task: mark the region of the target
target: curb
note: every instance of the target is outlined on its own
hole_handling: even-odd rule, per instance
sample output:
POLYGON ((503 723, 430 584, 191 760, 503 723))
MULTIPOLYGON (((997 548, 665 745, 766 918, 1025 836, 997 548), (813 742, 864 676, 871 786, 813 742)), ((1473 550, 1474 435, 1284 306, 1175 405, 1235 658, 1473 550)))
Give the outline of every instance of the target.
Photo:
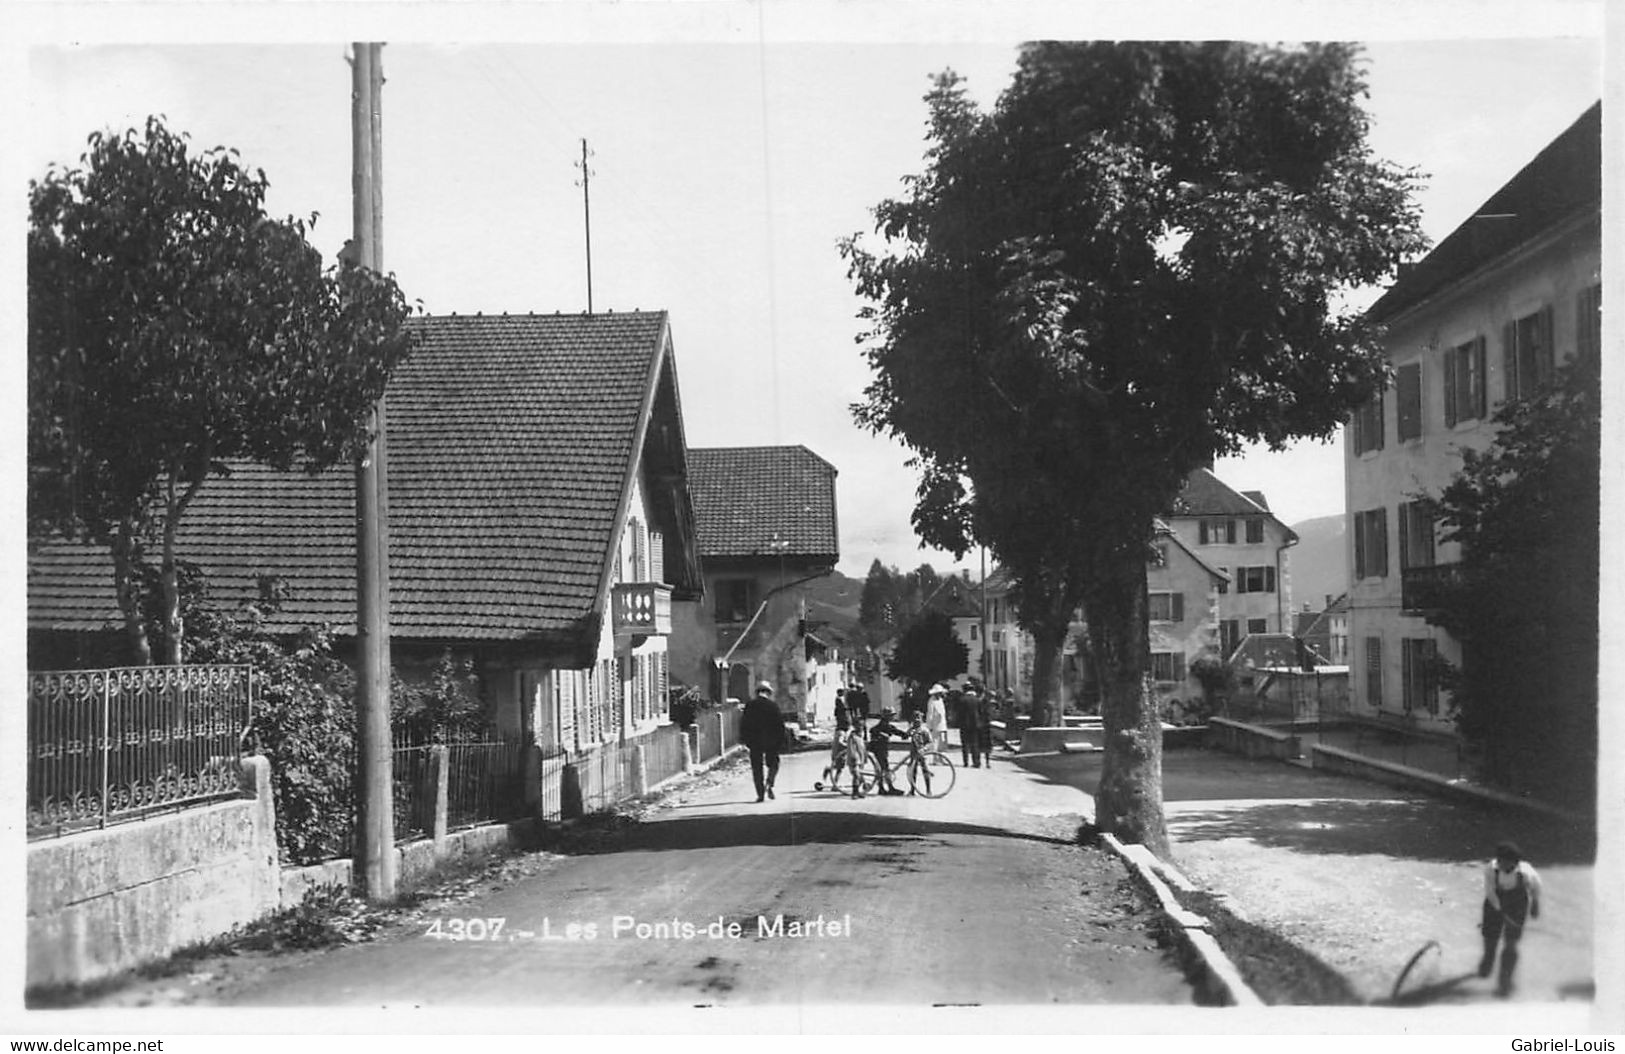
POLYGON ((1142 844, 1125 844, 1111 834, 1102 832, 1100 839, 1154 895, 1178 942, 1187 955, 1199 965, 1198 992, 1205 992, 1222 1006, 1263 1007, 1265 1003, 1244 981, 1239 971, 1208 930, 1209 920, 1182 908, 1168 886, 1173 885, 1184 891, 1193 891, 1198 888, 1173 866, 1158 858, 1142 844))

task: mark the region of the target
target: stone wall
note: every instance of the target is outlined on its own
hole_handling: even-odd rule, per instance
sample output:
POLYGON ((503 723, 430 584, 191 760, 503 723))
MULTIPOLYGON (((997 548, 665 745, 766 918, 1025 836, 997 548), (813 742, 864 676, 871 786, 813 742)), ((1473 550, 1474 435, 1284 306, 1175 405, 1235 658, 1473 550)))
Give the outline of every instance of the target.
POLYGON ((262 756, 242 760, 244 798, 191 808, 138 821, 31 843, 27 853, 27 927, 26 984, 32 987, 90 982, 165 956, 182 947, 212 938, 278 908, 280 892, 269 764, 262 756))

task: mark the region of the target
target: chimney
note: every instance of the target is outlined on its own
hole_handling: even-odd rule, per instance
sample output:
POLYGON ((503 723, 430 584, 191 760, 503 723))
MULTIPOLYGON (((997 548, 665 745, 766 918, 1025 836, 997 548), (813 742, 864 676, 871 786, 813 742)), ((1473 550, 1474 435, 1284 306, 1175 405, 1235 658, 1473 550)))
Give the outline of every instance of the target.
POLYGON ((1333 598, 1331 594, 1326 594, 1324 608, 1329 609, 1333 601, 1333 598))

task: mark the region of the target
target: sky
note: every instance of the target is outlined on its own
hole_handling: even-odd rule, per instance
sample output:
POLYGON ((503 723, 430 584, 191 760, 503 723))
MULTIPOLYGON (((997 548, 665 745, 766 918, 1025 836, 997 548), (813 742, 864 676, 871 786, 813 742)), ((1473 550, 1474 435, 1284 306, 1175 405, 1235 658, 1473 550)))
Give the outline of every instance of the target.
MULTIPOLYGON (((426 4, 415 18, 362 22, 327 4, 273 4, 178 26, 49 4, 30 27, 14 97, 24 178, 76 162, 91 130, 136 127, 156 112, 202 147, 227 144, 269 176, 273 214, 320 215, 311 239, 330 259, 350 233, 350 77, 343 40, 383 38, 383 261, 410 297, 431 313, 582 312, 587 303, 581 140, 589 147, 592 298, 595 311, 668 310, 689 446, 802 444, 837 466, 842 572, 861 577, 870 564, 955 566, 952 555, 920 548, 909 524, 915 480, 900 444, 859 430, 849 413, 870 378, 858 343, 860 305, 836 247, 840 237, 872 230, 871 209, 921 168, 929 75, 952 67, 985 106, 1007 82, 1021 38, 1103 36, 1367 39, 1372 145, 1378 155, 1429 174, 1421 200, 1427 233, 1440 240, 1602 94, 1600 3, 1487 3, 1464 21, 1460 4, 1403 9, 1372 3, 1335 6, 1366 16, 1306 18, 1301 3, 1270 19, 1224 20, 1182 5, 1159 22, 1156 5, 941 5, 929 20, 918 5, 853 5, 625 4, 562 15, 475 6, 467 19, 426 4)), ((1286 523, 1343 512, 1342 445, 1305 443, 1283 453, 1253 452, 1215 467, 1237 489, 1260 490, 1286 523)), ((975 552, 957 565, 980 571, 975 552)))

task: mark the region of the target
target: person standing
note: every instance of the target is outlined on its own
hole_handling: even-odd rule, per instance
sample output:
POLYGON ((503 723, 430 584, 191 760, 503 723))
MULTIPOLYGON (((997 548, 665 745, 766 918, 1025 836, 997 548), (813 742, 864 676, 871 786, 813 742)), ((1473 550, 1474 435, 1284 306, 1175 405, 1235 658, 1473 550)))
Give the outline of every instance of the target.
POLYGON ((774 784, 780 765, 780 757, 786 734, 783 718, 774 699, 774 690, 767 681, 758 683, 754 697, 745 707, 740 726, 741 738, 748 749, 752 774, 756 789, 758 803, 774 796, 774 784))
POLYGON ((979 687, 973 682, 966 685, 961 694, 956 709, 956 717, 960 736, 963 766, 981 768, 982 709, 979 687))
POLYGON ((946 686, 938 682, 929 689, 927 697, 925 725, 931 736, 934 749, 945 749, 947 744, 946 686))
POLYGON ((1484 950, 1478 969, 1479 977, 1488 977, 1494 968, 1497 945, 1502 944, 1497 994, 1504 998, 1510 995, 1513 987, 1513 976, 1518 960, 1518 947, 1526 920, 1539 918, 1541 881, 1534 868, 1524 860, 1518 847, 1509 841, 1497 845, 1494 858, 1484 869, 1485 896, 1481 922, 1484 950))
POLYGON ((847 702, 850 718, 856 726, 861 727, 870 715, 870 699, 864 687, 860 684, 848 691, 847 702))
POLYGON ((995 718, 995 703, 991 692, 980 694, 976 697, 976 705, 978 712, 978 749, 986 766, 991 769, 993 736, 992 722, 995 718))

